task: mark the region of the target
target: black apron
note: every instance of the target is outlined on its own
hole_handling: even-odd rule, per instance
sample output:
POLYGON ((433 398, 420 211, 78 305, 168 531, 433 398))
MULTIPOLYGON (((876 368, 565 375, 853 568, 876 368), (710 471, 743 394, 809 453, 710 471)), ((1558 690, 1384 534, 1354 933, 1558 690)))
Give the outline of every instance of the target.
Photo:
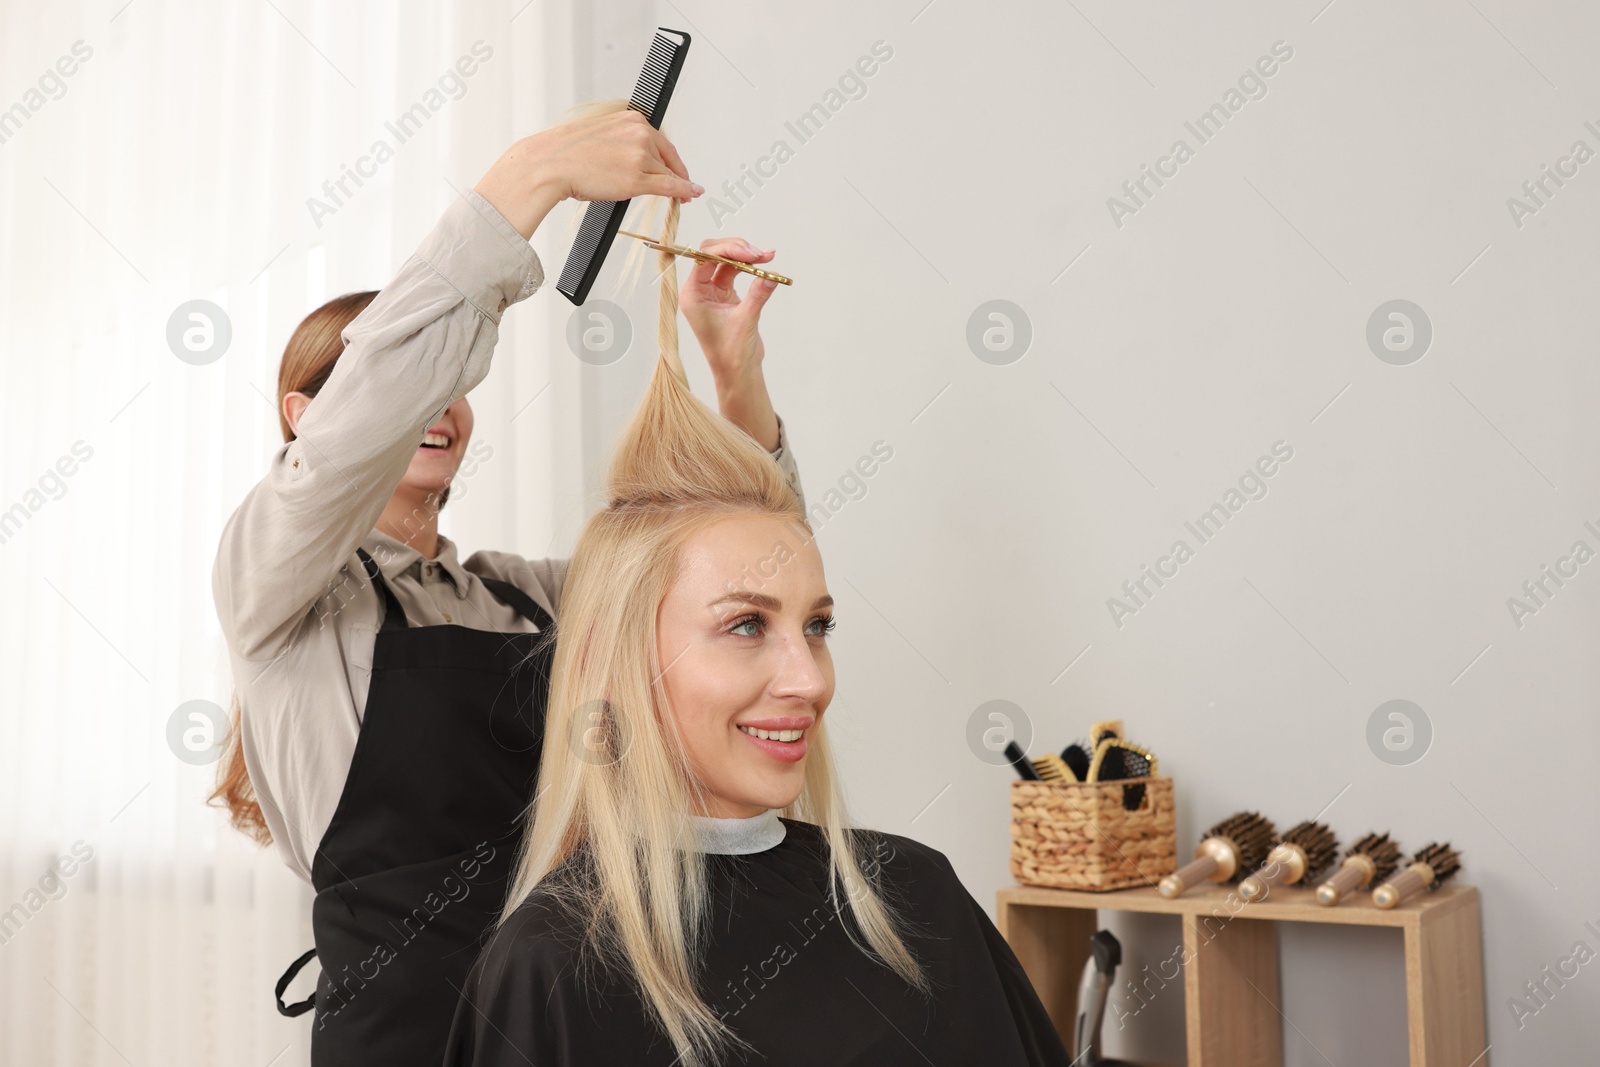
POLYGON ((275 988, 280 1013, 296 1016, 314 1008, 312 1067, 439 1065, 461 986, 505 900, 538 770, 553 645, 550 616, 520 589, 505 581, 481 579, 495 596, 540 627, 540 634, 485 631, 454 625, 412 627, 371 556, 356 550, 384 601, 384 618, 375 640, 370 686, 354 756, 339 803, 313 860, 313 949, 294 962, 275 988), (282 992, 313 955, 323 968, 315 995, 285 1006, 282 992))

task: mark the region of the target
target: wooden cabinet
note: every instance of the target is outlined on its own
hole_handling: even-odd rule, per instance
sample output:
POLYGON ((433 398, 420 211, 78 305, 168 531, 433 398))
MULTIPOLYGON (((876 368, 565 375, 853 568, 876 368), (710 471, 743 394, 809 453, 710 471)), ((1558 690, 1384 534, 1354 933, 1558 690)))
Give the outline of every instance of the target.
POLYGON ((1232 887, 1206 884, 1173 901, 1162 897, 1153 886, 1101 894, 1016 885, 997 892, 997 926, 1019 959, 1069 1048, 1075 1017, 1077 988, 1098 921, 1096 912, 1103 909, 1178 915, 1183 926, 1187 1067, 1282 1067, 1282 1046, 1277 925, 1286 921, 1395 927, 1403 930, 1411 1067, 1488 1067, 1478 894, 1472 886, 1450 884, 1386 910, 1375 908, 1365 892, 1335 907, 1319 906, 1311 888, 1277 888, 1262 902, 1245 904, 1232 887))

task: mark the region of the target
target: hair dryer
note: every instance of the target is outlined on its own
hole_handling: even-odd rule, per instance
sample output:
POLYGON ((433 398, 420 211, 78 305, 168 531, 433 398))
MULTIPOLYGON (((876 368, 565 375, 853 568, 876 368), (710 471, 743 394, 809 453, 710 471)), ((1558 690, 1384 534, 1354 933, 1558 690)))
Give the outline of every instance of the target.
POLYGON ((1099 930, 1090 938, 1091 956, 1086 962, 1077 997, 1077 1017, 1073 1043, 1071 1049, 1073 1067, 1133 1067, 1124 1061, 1103 1058, 1100 1054, 1100 1038, 1104 1014, 1117 967, 1121 961, 1121 944, 1109 931, 1099 930))

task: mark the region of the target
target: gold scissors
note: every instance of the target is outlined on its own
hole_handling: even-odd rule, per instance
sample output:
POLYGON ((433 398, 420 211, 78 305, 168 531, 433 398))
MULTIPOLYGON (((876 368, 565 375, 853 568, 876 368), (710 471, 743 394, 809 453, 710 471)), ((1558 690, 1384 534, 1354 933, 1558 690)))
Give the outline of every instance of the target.
POLYGON ((704 262, 714 262, 728 265, 762 279, 785 285, 793 285, 793 280, 788 277, 762 269, 741 261, 731 259, 700 250, 674 245, 663 244, 651 237, 618 229, 618 233, 644 241, 648 248, 704 262))

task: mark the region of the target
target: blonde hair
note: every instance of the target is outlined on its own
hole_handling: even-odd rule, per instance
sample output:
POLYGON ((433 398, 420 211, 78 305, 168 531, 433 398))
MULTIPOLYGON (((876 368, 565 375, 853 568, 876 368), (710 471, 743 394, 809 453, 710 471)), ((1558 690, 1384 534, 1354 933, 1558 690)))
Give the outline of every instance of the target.
MULTIPOLYGON (((537 795, 502 922, 537 890, 583 921, 584 943, 597 961, 635 979, 649 1015, 669 1037, 686 1067, 713 1061, 725 1042, 747 1047, 697 993, 695 974, 708 929, 710 884, 690 816, 706 793, 690 764, 661 679, 656 626, 658 608, 676 579, 679 550, 695 533, 723 516, 755 514, 786 520, 808 541, 812 533, 797 495, 772 459, 754 440, 692 395, 678 354, 676 266, 672 255, 661 252, 660 355, 645 397, 623 434, 609 469, 607 505, 589 518, 580 536, 562 593, 537 795)), ((848 828, 822 718, 811 730, 802 792, 780 815, 820 826, 828 853, 830 903, 841 920, 847 907, 868 944, 862 945, 848 921, 840 924, 860 949, 925 994, 932 987, 898 932, 902 925, 877 876, 881 865, 864 859, 879 840, 872 832, 848 828)), ((662 242, 675 241, 679 205, 669 199, 662 242)))

